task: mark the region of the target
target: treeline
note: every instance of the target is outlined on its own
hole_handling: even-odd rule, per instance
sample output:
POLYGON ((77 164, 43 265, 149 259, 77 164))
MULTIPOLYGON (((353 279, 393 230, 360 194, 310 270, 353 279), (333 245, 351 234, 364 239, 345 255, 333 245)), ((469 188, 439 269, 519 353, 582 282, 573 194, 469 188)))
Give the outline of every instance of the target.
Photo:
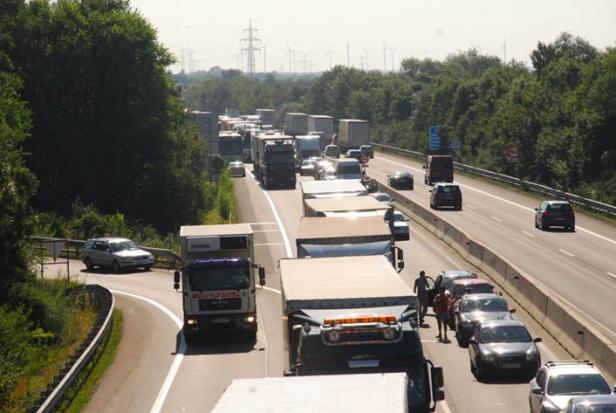
POLYGON ((324 73, 318 79, 253 81, 237 73, 188 84, 185 94, 195 109, 223 111, 225 107, 239 107, 243 113, 251 113, 256 106, 269 106, 282 113, 290 109, 311 113, 371 120, 373 140, 424 152, 428 150, 428 126, 438 124, 444 151, 453 143, 456 157, 459 161, 541 183, 610 203, 616 204, 616 50, 599 51, 583 39, 564 33, 551 43, 539 42, 531 54, 532 69, 514 61, 505 64, 497 57, 484 55, 472 50, 452 55, 442 61, 410 58, 402 60, 400 73, 367 72, 340 66, 324 73), (272 100, 272 93, 279 97, 272 100))

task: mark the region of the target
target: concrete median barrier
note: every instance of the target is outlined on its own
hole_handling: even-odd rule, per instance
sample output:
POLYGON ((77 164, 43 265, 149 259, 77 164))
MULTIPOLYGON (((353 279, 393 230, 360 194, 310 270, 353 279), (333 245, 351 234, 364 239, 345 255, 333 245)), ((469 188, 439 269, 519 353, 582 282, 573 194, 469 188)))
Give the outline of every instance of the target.
POLYGON ((430 210, 400 193, 377 181, 379 191, 387 192, 395 202, 395 206, 457 251, 466 261, 487 273, 500 288, 505 291, 540 324, 545 328, 548 333, 566 349, 574 359, 589 359, 596 364, 611 382, 616 382, 616 344, 613 339, 607 337, 592 327, 593 321, 586 318, 569 305, 543 284, 485 246, 473 240, 470 236, 430 210))

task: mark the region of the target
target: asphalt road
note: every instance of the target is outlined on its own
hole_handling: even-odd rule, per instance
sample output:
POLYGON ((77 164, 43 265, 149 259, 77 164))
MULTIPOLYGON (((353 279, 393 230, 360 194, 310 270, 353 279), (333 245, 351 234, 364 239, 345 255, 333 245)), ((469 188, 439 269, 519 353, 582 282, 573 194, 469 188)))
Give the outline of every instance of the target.
MULTIPOLYGON (((172 272, 162 271, 108 274, 103 271, 87 272, 81 267, 80 276, 88 282, 95 282, 112 289, 125 316, 125 329, 116 360, 109 369, 86 411, 91 412, 208 412, 233 378, 278 376, 282 374, 282 350, 280 284, 276 262, 281 258, 295 255, 294 243, 301 214, 299 190, 262 191, 252 177, 235 179, 236 194, 242 221, 252 223, 257 247, 256 259, 267 270, 267 287, 257 291, 259 318, 259 333, 256 343, 228 341, 191 345, 185 348, 182 337, 178 334, 181 323, 181 298, 172 288, 172 272)), ((447 401, 438 406, 438 412, 518 412, 527 404, 528 384, 520 381, 497 380, 492 383, 478 383, 469 371, 468 350, 457 347, 453 333, 449 344, 436 342, 435 319, 428 317, 429 327, 421 330, 426 356, 445 369, 447 401)), ((442 269, 468 268, 457 255, 428 233, 412 226, 411 241, 400 243, 405 252, 406 269, 400 275, 410 286, 421 268, 433 276, 442 269)), ((541 346, 544 360, 562 357, 557 347, 548 342, 541 346)), ((529 323, 533 335, 542 335, 540 327, 529 323)), ((523 310, 518 309, 517 316, 526 320, 523 310)))
MULTIPOLYGON (((533 277, 542 282, 591 321, 593 325, 609 336, 616 337, 616 303, 613 298, 616 294, 616 227, 579 212, 576 213, 576 233, 571 233, 556 229, 542 231, 534 227, 534 209, 540 204, 538 199, 523 193, 501 187, 479 179, 457 174, 454 179, 461 186, 463 197, 463 211, 439 210, 438 214, 499 254, 513 262, 533 277)), ((429 186, 424 184, 424 174, 420 163, 398 156, 378 153, 369 163, 368 174, 384 182, 388 173, 402 169, 411 170, 416 178, 414 191, 402 191, 407 197, 429 208, 429 186)))

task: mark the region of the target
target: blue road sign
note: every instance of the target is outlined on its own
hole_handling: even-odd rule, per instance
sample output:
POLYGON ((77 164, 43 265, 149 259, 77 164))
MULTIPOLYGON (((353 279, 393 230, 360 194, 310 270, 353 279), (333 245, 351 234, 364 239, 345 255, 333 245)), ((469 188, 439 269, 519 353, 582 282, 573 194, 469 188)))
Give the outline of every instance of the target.
POLYGON ((432 151, 439 150, 441 145, 440 138, 438 132, 438 127, 436 126, 430 126, 429 129, 429 150, 432 151))

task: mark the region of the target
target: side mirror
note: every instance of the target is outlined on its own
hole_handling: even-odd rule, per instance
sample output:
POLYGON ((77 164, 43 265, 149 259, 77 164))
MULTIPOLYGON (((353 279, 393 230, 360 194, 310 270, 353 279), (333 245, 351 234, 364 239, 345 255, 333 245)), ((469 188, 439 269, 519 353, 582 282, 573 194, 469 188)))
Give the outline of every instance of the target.
POLYGON ((398 268, 398 272, 402 271, 405 267, 404 261, 399 261, 397 266, 398 268))
POLYGON ((532 341, 535 343, 543 342, 541 341, 543 340, 539 337, 536 338, 532 341))
POLYGON ((534 211, 538 211, 538 208, 534 208, 534 211))
POLYGON ((260 286, 264 286, 266 284, 265 275, 265 271, 264 267, 259 267, 258 271, 259 279, 259 284, 260 286))
POLYGON ((468 340, 468 343, 471 344, 477 344, 477 340, 473 338, 472 338, 468 340))
POLYGON ((433 399, 435 402, 442 401, 445 399, 445 391, 442 389, 437 389, 434 393, 433 395, 433 399))
POLYGON ((432 387, 433 396, 435 400, 443 400, 441 399, 437 399, 436 394, 437 390, 441 390, 444 386, 444 377, 442 367, 431 367, 431 371, 432 387))
POLYGON ((508 311, 512 314, 516 313, 518 311, 515 309, 511 309, 508 311))
POLYGON ((180 283, 180 272, 176 270, 174 273, 174 289, 177 290, 180 288, 179 281, 180 283))
POLYGON ((397 258, 400 262, 401 261, 404 259, 404 253, 402 249, 398 249, 397 252, 397 258))
POLYGON ((543 393, 542 389, 538 386, 533 386, 531 390, 532 393, 538 395, 542 395, 543 393))

